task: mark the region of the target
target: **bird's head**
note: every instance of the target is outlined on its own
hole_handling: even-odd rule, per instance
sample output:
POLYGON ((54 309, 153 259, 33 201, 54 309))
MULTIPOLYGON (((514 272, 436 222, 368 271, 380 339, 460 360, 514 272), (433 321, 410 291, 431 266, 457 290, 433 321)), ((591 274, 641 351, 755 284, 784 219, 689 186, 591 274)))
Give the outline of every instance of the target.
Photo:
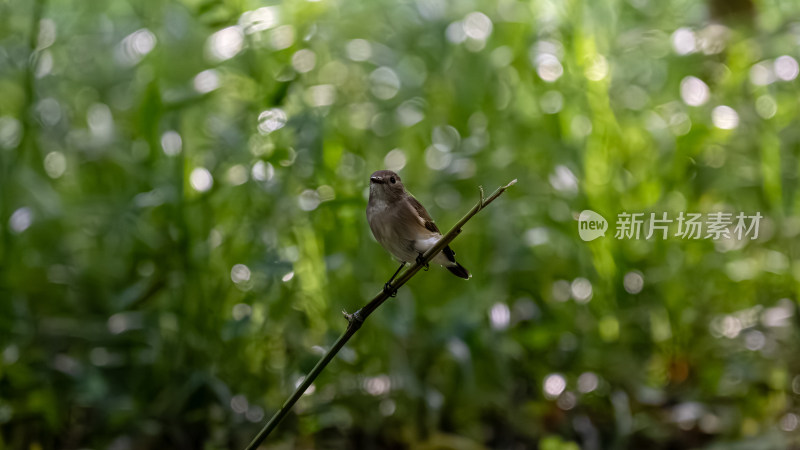
POLYGON ((373 173, 370 177, 370 196, 378 199, 387 200, 397 199, 402 197, 405 191, 399 175, 392 171, 388 170, 381 170, 373 173))

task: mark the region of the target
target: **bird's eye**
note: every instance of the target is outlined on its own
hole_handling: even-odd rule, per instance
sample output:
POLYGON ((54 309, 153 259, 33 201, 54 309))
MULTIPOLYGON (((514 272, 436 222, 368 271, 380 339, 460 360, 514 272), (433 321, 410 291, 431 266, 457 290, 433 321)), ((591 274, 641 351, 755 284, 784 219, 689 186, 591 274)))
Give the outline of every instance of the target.
POLYGON ((391 183, 394 184, 396 183, 396 181, 395 177, 391 177, 390 180, 391 183))

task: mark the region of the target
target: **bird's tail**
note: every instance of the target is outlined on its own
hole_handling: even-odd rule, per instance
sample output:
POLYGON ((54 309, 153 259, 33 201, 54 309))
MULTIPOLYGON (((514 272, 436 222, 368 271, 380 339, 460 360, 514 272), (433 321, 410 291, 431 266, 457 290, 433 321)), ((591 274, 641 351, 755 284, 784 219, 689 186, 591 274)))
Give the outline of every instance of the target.
POLYGON ((454 261, 452 265, 447 265, 446 267, 450 272, 459 277, 465 279, 470 279, 471 275, 468 270, 458 263, 454 261))

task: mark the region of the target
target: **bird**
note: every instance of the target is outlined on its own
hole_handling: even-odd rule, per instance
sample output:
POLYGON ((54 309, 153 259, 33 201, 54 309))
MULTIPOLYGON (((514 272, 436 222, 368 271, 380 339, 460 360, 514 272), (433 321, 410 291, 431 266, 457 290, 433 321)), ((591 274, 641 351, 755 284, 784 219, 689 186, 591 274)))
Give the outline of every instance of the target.
MULTIPOLYGON (((428 212, 416 198, 406 190, 399 175, 391 170, 380 170, 370 174, 370 193, 366 211, 367 220, 373 235, 380 245, 400 262, 400 266, 392 277, 384 286, 384 291, 391 295, 397 294, 391 290, 391 283, 403 267, 412 261, 421 262, 423 253, 435 245, 443 235, 428 212)), ((460 278, 469 279, 471 275, 468 270, 456 261, 455 253, 448 245, 431 260, 441 265, 460 278)))

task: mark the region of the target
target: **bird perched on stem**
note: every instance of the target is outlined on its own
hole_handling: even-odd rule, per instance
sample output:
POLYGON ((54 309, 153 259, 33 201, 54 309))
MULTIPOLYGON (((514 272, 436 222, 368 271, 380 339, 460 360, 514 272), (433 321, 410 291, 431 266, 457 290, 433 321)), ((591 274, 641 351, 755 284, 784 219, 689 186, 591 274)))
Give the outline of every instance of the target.
MULTIPOLYGON (((370 175, 370 194, 366 212, 368 222, 375 239, 400 262, 400 266, 392 277, 383 287, 386 292, 392 294, 390 285, 405 264, 414 261, 420 262, 424 252, 433 247, 442 236, 440 231, 429 214, 416 198, 406 191, 399 176, 395 172, 388 170, 379 170, 370 175)), ((442 265, 456 276, 466 279, 471 277, 470 273, 455 260, 455 252, 447 246, 431 260, 442 265)))

